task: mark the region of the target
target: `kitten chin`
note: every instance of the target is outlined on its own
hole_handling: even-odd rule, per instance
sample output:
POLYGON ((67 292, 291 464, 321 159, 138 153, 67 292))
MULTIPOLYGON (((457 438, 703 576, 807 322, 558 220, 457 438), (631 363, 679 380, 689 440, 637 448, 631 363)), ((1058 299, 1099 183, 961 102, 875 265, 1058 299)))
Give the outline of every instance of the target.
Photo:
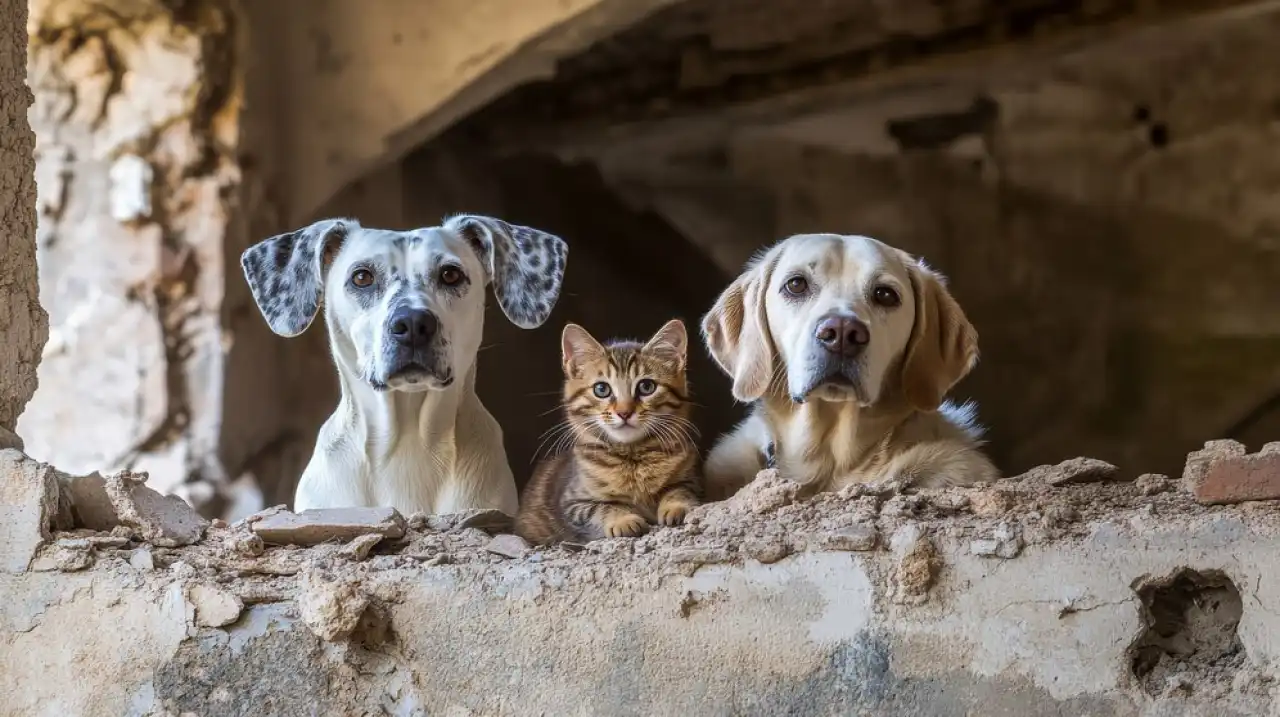
POLYGON ((568 449, 540 461, 522 496, 516 531, 532 543, 587 540, 641 535, 653 525, 679 525, 702 497, 702 482, 686 374, 687 336, 683 323, 673 319, 645 343, 620 339, 602 344, 576 324, 566 326, 561 338, 565 376, 561 406, 566 420, 555 429, 568 449))

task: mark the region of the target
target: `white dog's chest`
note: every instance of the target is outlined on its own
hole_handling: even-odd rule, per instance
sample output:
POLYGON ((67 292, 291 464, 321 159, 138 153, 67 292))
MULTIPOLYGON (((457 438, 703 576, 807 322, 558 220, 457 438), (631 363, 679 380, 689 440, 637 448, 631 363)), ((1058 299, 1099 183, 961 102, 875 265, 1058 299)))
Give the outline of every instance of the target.
POLYGON ((482 507, 492 507, 514 513, 516 507, 504 491, 497 491, 485 475, 457 469, 467 467, 468 461, 459 461, 453 442, 449 441, 434 450, 422 445, 402 445, 390 454, 361 450, 346 441, 327 451, 317 451, 300 482, 295 498, 295 510, 360 506, 392 506, 406 516, 419 512, 430 514, 449 514, 482 507))

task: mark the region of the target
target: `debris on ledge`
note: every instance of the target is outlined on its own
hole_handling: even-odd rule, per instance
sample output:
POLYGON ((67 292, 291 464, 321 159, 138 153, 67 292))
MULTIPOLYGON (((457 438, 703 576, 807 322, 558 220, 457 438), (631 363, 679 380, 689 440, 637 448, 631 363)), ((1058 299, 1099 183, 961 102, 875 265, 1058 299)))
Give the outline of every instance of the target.
POLYGON ((345 542, 367 535, 375 534, 385 538, 401 538, 406 532, 406 520, 393 508, 350 508, 312 509, 295 514, 278 508, 250 517, 245 521, 256 535, 268 544, 310 546, 333 541, 345 542))
MULTIPOLYGON (((567 694, 589 702, 592 686, 631 679, 608 670, 611 661, 575 658, 615 650, 679 649, 688 659, 648 661, 657 713, 677 713, 677 695, 698 694, 707 683, 771 694, 778 687, 775 660, 785 654, 799 691, 873 713, 920 713, 962 694, 967 713, 994 714, 1006 689, 1025 690, 1028 669, 1039 692, 1019 693, 1027 714, 1130 714, 1144 700, 1239 700, 1242 714, 1260 714, 1256 686, 1271 678, 1260 636, 1273 629, 1275 589, 1266 559, 1280 544, 1280 501, 1208 506, 1164 476, 1144 475, 1128 480, 1109 464, 1075 459, 983 486, 905 492, 893 486, 861 485, 804 499, 799 485, 770 469, 729 500, 698 507, 679 528, 655 528, 643 537, 534 547, 511 533, 511 518, 495 511, 407 518, 390 509, 289 512, 277 506, 233 524, 213 520, 192 545, 178 545, 149 511, 173 508, 145 494, 136 474, 74 480, 15 451, 0 454, 0 511, 4 567, 0 580, 16 593, 7 644, 35 649, 72 629, 101 645, 177 662, 151 676, 131 677, 117 704, 150 690, 194 713, 221 713, 223 695, 249 695, 267 670, 278 685, 312 671, 320 684, 350 686, 321 696, 333 713, 361 713, 389 698, 423 705, 396 680, 410 679, 432 694, 465 695, 483 714, 509 714, 487 686, 464 682, 477 669, 569 676, 524 694, 546 712, 567 694), (1189 662, 1166 637, 1180 614, 1220 606, 1204 619, 1187 613, 1188 640, 1214 648, 1189 662), (954 690, 890 709, 921 673, 953 682, 954 690), (820 685, 850 676, 899 686, 875 693, 820 685), (115 620, 124 613, 129 625, 169 626, 170 632, 121 634, 115 620), (215 675, 209 684, 189 689, 192 674, 215 675), (1057 702, 1088 692, 1101 702, 1057 702), (1107 636, 1080 649, 1084 635, 1107 636)), ((321 685, 300 689, 289 704, 312 704, 321 685)), ((32 668, 23 680, 46 679, 32 668)))
MULTIPOLYGON (((26 569, 82 571, 99 561, 146 570, 170 570, 176 563, 197 566, 208 576, 231 575, 241 579, 231 592, 245 604, 286 598, 295 592, 294 579, 308 564, 341 562, 349 569, 376 570, 524 562, 534 564, 589 563, 627 558, 688 575, 707 565, 752 561, 769 565, 794 554, 814 551, 887 552, 897 555, 897 599, 908 604, 924 602, 939 567, 931 550, 931 536, 958 536, 971 554, 1001 560, 1015 560, 1031 546, 1084 534, 1089 522, 1130 512, 1142 515, 1204 511, 1203 502, 1220 502, 1242 460, 1248 468, 1238 496, 1270 496, 1260 480, 1280 451, 1246 455, 1242 447, 1216 442, 1189 457, 1186 483, 1195 499, 1161 476, 1143 475, 1136 481, 1118 480, 1116 466, 1091 459, 1074 459, 976 488, 902 492, 891 486, 858 486, 800 501, 800 486, 769 469, 731 499, 695 509, 681 529, 656 529, 641 538, 597 541, 591 544, 532 547, 512 534, 512 517, 490 509, 455 516, 403 516, 391 508, 311 510, 296 514, 277 506, 229 526, 219 520, 210 525, 179 499, 161 496, 144 485, 145 473, 69 478, 12 450, 0 454, 5 460, 5 563, 10 573, 26 569)), ((1280 467, 1272 472, 1280 485, 1280 467)))
POLYGON ((1230 504, 1243 502, 1280 499, 1280 442, 1268 443, 1256 454, 1248 454, 1244 445, 1232 440, 1219 440, 1206 443, 1203 449, 1189 455, 1184 471, 1183 480, 1187 489, 1203 504, 1230 504))

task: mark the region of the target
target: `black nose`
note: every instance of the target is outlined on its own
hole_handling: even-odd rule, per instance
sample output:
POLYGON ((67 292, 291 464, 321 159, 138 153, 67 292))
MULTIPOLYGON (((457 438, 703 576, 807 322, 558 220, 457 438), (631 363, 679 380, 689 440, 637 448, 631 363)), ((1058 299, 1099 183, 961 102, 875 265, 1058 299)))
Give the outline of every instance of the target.
POLYGON ((827 351, 846 357, 853 357, 860 353, 870 340, 869 329, 865 323, 852 315, 831 315, 820 320, 816 328, 815 337, 827 351))
POLYGON ((393 312, 390 318, 388 331, 391 338, 400 345, 408 347, 424 346, 438 331, 439 323, 434 314, 429 311, 419 309, 399 308, 393 312))

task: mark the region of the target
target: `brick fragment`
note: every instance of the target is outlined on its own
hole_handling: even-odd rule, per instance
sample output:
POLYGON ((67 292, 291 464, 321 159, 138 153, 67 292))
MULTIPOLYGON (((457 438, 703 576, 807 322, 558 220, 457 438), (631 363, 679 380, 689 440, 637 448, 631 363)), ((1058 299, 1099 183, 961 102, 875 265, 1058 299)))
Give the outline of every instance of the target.
POLYGON ((1244 446, 1234 441, 1211 441, 1201 450, 1189 454, 1183 473, 1183 485, 1201 504, 1231 504, 1249 501, 1280 499, 1280 453, 1272 450, 1248 454, 1244 446))

